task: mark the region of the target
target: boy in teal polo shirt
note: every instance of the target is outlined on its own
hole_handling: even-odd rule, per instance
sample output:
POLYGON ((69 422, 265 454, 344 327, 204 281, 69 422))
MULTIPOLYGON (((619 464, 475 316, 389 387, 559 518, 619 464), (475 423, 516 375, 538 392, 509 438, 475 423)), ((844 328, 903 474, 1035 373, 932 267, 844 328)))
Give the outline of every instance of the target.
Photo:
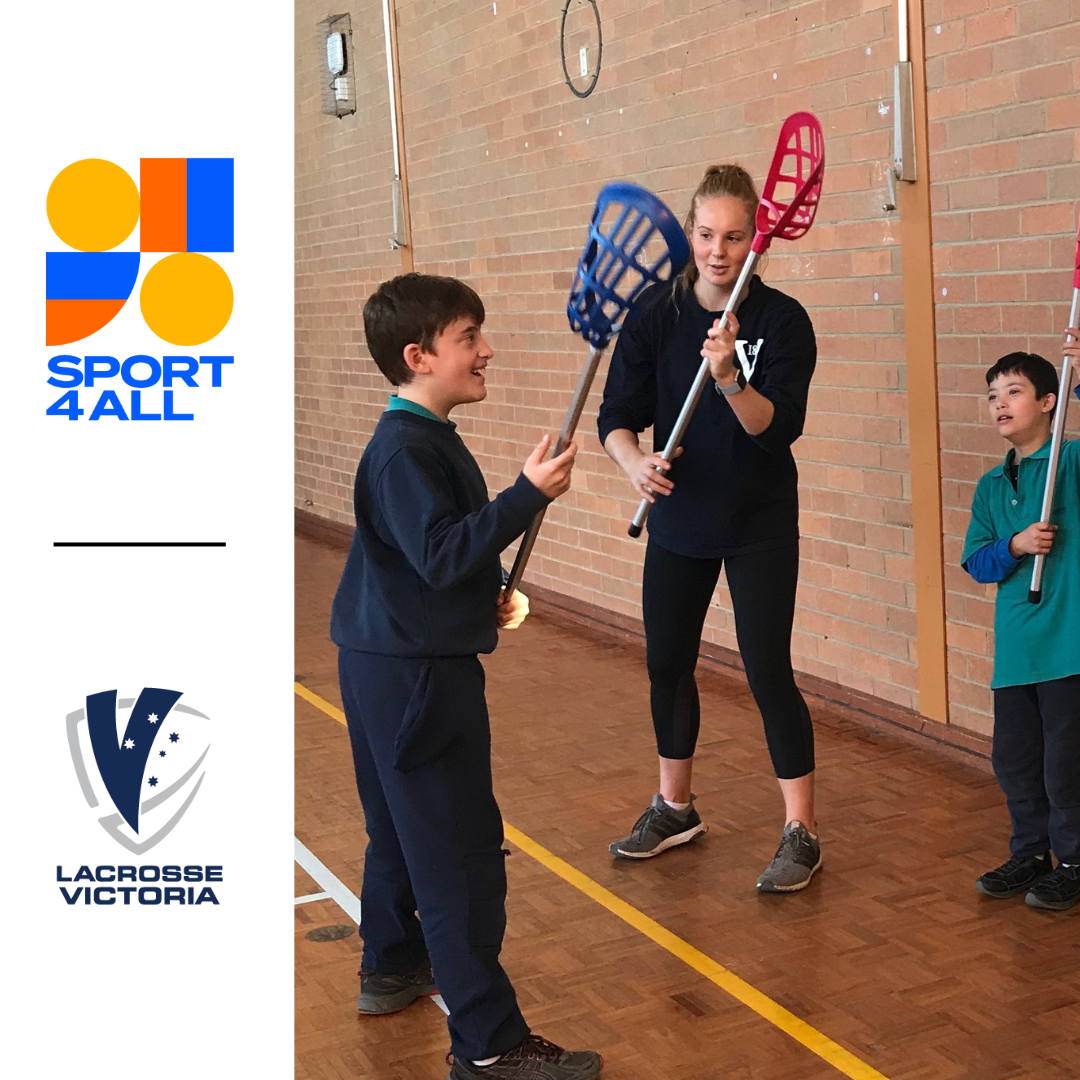
MULTIPOLYGON (((1063 442, 1051 522, 1039 522, 1048 466, 1051 432, 1059 379, 1052 364, 1038 355, 1016 352, 1001 358, 986 374, 991 422, 1011 445, 1003 463, 981 477, 976 489, 962 559, 963 567, 979 582, 998 582, 995 616, 993 767, 1006 798, 1012 824, 1009 861, 979 877, 977 887, 988 896, 1004 899, 1026 891, 1026 904, 1041 909, 1065 910, 1080 901, 1080 440, 1063 442), (1037 605, 1028 601, 1033 556, 1046 555, 1042 600, 1037 605), (1054 868, 1051 849, 1059 862, 1054 868)), ((1072 355, 1080 358, 1080 345, 1075 340, 1064 347, 1072 355)))

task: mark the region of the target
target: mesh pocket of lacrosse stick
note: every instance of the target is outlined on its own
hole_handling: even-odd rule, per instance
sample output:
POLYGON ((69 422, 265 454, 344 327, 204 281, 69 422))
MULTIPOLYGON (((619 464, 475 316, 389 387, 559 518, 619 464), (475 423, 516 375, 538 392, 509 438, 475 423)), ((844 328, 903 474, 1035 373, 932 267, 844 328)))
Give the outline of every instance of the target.
POLYGON ((783 125, 755 218, 756 234, 751 248, 760 255, 774 238, 793 240, 803 236, 812 225, 820 199, 824 168, 824 138, 820 123, 812 113, 798 112, 788 117, 783 125))
POLYGON ((596 348, 604 348, 621 327, 624 316, 642 291, 650 284, 671 278, 685 266, 691 252, 681 225, 662 201, 646 190, 632 183, 620 182, 606 185, 599 194, 589 227, 589 238, 575 274, 567 309, 570 327, 596 348))

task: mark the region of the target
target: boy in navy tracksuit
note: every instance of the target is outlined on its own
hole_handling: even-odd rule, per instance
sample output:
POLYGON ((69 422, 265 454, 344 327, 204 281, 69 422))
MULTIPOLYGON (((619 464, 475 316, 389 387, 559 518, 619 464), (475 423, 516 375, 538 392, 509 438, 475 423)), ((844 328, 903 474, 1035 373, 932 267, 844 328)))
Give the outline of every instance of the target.
POLYGON ((474 290, 454 279, 409 273, 382 284, 364 306, 367 343, 378 366, 397 390, 361 458, 353 491, 357 528, 333 606, 331 634, 339 649, 340 682, 368 838, 361 898, 361 929, 364 940, 359 1011, 382 1014, 403 1008, 438 985, 448 1010, 454 1064, 447 1080, 507 1080, 526 1075, 532 1080, 589 1080, 601 1071, 595 1052, 567 1052, 530 1033, 499 959, 505 924, 506 882, 501 815, 493 794, 483 669, 477 655, 494 650, 498 627, 515 628, 528 612, 524 596, 502 597, 499 554, 525 530, 534 515, 569 488, 575 446, 547 461, 548 436, 534 449, 514 484, 489 502, 484 477, 447 416, 455 406, 485 398, 484 369, 493 355, 481 333, 484 307, 474 290))

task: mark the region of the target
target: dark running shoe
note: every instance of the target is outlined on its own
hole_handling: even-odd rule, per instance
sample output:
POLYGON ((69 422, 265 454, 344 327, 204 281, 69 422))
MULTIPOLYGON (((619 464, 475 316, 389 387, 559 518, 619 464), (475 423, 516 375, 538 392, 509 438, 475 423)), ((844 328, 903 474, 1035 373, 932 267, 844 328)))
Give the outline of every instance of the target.
POLYGON ((1013 897, 1031 888, 1034 883, 1052 871, 1053 867, 1049 854, 1041 858, 1035 856, 1011 857, 1003 865, 985 873, 976 880, 976 888, 989 897, 1003 899, 1013 897))
POLYGON ((467 1060, 459 1060, 448 1054, 448 1061, 453 1064, 446 1080, 592 1080, 600 1074, 603 1062, 600 1055, 592 1051, 568 1051, 531 1033, 518 1045, 487 1066, 478 1066, 467 1060))
POLYGON ((1080 902, 1080 865, 1059 865, 1055 869, 1039 878, 1031 888, 1025 899, 1026 904, 1039 909, 1052 910, 1067 910, 1080 902))
POLYGON ((792 892, 802 890, 808 886, 814 873, 823 865, 819 840, 813 837, 801 822, 793 821, 785 825, 780 844, 773 859, 757 881, 757 889, 762 892, 792 892))
POLYGON ((707 830, 693 806, 694 796, 691 794, 691 805, 683 812, 677 811, 668 806, 661 795, 657 793, 653 797, 651 804, 634 825, 631 835, 608 846, 611 854, 619 857, 641 859, 653 857, 672 847, 689 842, 707 830))
POLYGON ((425 962, 411 973, 401 974, 382 974, 360 970, 360 991, 357 1003, 358 1012, 365 1015, 384 1015, 397 1012, 407 1007, 420 997, 437 993, 429 961, 425 962))

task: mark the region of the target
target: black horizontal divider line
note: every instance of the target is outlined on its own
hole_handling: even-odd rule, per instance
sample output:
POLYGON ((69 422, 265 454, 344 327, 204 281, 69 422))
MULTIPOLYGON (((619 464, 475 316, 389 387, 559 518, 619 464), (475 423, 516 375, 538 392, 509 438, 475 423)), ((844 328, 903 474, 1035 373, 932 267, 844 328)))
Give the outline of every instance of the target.
POLYGON ((214 547, 226 547, 226 541, 58 541, 53 543, 53 547, 214 547))

